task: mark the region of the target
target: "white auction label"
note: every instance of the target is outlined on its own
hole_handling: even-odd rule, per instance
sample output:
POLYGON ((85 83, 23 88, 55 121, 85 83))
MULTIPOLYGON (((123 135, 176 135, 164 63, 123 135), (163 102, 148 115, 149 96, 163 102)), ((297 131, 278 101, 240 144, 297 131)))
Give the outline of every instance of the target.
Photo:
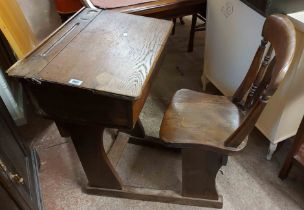
POLYGON ((70 79, 68 83, 76 86, 80 86, 83 82, 83 81, 75 79, 70 79))

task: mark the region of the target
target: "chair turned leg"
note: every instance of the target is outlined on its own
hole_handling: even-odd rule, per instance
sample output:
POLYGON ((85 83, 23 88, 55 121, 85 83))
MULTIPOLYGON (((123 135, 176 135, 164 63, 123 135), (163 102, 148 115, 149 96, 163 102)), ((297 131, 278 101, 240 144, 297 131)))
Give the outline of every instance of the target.
POLYGON ((179 19, 181 24, 184 25, 185 23, 183 19, 183 17, 180 17, 179 19))
POLYGON ((174 35, 175 34, 176 22, 176 18, 173 18, 173 26, 172 30, 171 35, 174 35))
POLYGON ((195 30, 197 19, 197 14, 193 14, 192 18, 192 22, 191 26, 190 35, 188 46, 188 52, 192 52, 193 51, 194 39, 195 34, 195 30))
POLYGON ((204 199, 218 200, 219 196, 216 189, 216 184, 215 180, 218 172, 221 167, 225 162, 226 156, 221 154, 196 148, 183 148, 182 151, 182 196, 189 197, 199 198, 204 199))

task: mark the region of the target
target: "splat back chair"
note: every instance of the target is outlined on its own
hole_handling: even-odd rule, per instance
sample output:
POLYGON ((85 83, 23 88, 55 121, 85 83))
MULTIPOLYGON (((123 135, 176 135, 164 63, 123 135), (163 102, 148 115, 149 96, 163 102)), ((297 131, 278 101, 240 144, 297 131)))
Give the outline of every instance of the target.
POLYGON ((246 145, 248 135, 253 129, 259 117, 266 105, 269 99, 275 92, 290 66, 295 52, 295 30, 293 25, 287 17, 283 15, 272 15, 267 18, 262 31, 263 39, 258 49, 248 72, 240 86, 235 93, 231 101, 229 97, 212 95, 183 89, 176 92, 171 103, 165 113, 161 126, 160 133, 160 137, 168 146, 181 148, 182 152, 182 195, 195 198, 217 200, 221 199, 217 192, 215 181, 216 175, 221 166, 226 164, 227 159, 227 155, 241 151, 246 145), (271 55, 274 50, 276 56, 271 60, 271 55), (271 45, 268 50, 268 43, 271 45))

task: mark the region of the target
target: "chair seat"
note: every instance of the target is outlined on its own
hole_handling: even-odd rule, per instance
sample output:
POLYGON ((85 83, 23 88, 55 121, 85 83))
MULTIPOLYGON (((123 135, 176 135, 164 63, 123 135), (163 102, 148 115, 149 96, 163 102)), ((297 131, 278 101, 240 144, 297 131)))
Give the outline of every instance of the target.
POLYGON ((190 145, 202 145, 208 147, 213 147, 221 149, 225 149, 224 142, 239 126, 243 116, 242 112, 225 96, 211 95, 184 89, 183 89, 176 92, 169 107, 165 113, 161 126, 160 133, 160 138, 167 143, 174 144, 175 146, 186 147, 190 145))

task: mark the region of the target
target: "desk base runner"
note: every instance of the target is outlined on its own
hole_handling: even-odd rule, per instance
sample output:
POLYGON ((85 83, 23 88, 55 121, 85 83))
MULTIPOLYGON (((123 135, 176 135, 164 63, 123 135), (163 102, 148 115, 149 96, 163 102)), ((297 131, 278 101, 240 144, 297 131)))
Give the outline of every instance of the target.
POLYGON ((180 195, 176 192, 169 190, 162 190, 143 188, 127 186, 123 186, 122 190, 99 188, 87 186, 86 191, 88 194, 101 195, 105 196, 122 198, 139 200, 148 201, 160 202, 177 204, 184 205, 188 205, 204 207, 222 208, 223 204, 223 199, 220 195, 218 200, 204 199, 196 198, 184 197, 180 195))
POLYGON ((135 145, 146 146, 148 147, 160 149, 173 151, 176 152, 181 152, 181 149, 179 148, 173 147, 168 144, 164 143, 164 141, 163 141, 158 138, 150 136, 146 136, 143 138, 132 136, 129 137, 128 143, 134 144, 135 145))

